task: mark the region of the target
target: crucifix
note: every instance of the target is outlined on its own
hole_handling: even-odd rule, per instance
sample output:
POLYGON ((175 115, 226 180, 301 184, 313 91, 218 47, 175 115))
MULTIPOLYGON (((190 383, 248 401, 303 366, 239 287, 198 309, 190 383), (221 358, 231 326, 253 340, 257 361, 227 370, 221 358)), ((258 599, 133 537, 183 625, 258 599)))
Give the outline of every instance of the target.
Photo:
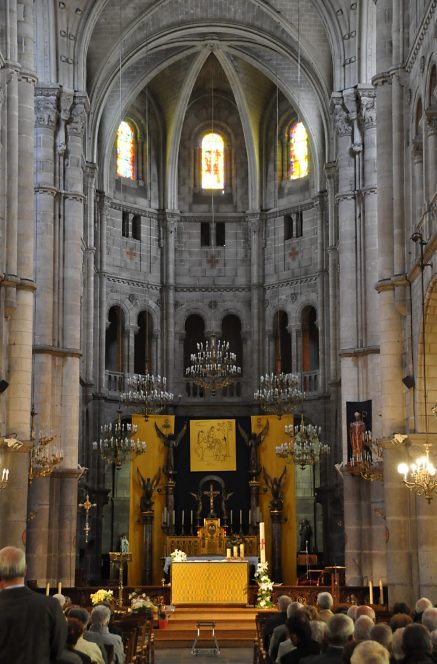
POLYGON ((84 509, 86 514, 85 519, 85 525, 84 529, 85 535, 85 543, 88 543, 89 534, 90 530, 89 519, 89 513, 90 509, 97 506, 97 504, 95 503, 91 503, 89 499, 89 495, 87 494, 85 499, 83 503, 79 504, 78 506, 84 509))
POLYGON ((209 491, 204 491, 203 494, 209 497, 210 505, 210 515, 214 515, 214 500, 215 496, 220 495, 220 491, 215 491, 213 490, 213 486, 211 483, 210 486, 209 491))
POLYGON ((136 251, 131 248, 132 249, 127 250, 126 253, 126 254, 130 260, 133 260, 131 259, 136 258, 136 251))
POLYGON ((299 251, 297 250, 295 246, 293 246, 291 250, 290 250, 288 254, 291 259, 292 260, 293 260, 299 255, 299 251))
POLYGON ((215 268, 218 264, 219 262, 219 258, 217 258, 213 255, 209 255, 209 256, 207 259, 207 261, 209 265, 211 268, 215 268))

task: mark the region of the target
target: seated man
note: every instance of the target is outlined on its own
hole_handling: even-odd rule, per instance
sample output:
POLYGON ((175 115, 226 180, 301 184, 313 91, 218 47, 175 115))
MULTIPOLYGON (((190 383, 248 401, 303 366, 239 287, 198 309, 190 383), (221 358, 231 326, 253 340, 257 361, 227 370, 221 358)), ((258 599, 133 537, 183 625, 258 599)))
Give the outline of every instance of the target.
POLYGON ((358 644, 353 653, 351 659, 351 664, 389 664, 390 660, 389 653, 383 646, 375 641, 369 640, 358 644))
MULTIPOLYGON (((268 651, 269 657, 272 662, 275 662, 278 654, 279 644, 286 640, 288 636, 288 632, 287 628, 285 624, 281 624, 276 627, 273 631, 270 641, 269 649, 268 651)), ((286 617, 288 620, 296 611, 304 609, 303 605, 298 602, 290 602, 287 608, 286 617)))
POLYGON ((280 664, 296 664, 309 655, 320 654, 320 645, 312 639, 310 623, 308 616, 304 611, 298 609, 291 617, 287 619, 286 625, 292 642, 295 647, 295 649, 287 653, 281 657, 280 664))
POLYGON ((333 598, 330 592, 320 592, 317 597, 317 603, 319 610, 319 617, 323 622, 327 622, 334 614, 332 610, 333 602, 333 598))
POLYGON ((263 644, 266 651, 268 652, 271 637, 274 629, 279 625, 284 625, 287 617, 287 609, 292 599, 286 595, 282 595, 278 598, 277 603, 278 613, 268 618, 262 630, 263 644))
POLYGON ((108 627, 111 615, 111 611, 107 606, 101 605, 97 605, 92 609, 90 631, 93 632, 98 632, 101 636, 104 644, 107 645, 114 646, 114 650, 115 664, 124 664, 125 657, 122 639, 119 635, 110 633, 108 627))
POLYGON ((340 664, 343 660, 343 651, 347 643, 353 639, 354 631, 354 622, 350 617, 343 614, 336 614, 327 622, 327 628, 328 632, 327 636, 328 646, 325 652, 317 656, 309 657, 305 660, 305 664, 340 664))

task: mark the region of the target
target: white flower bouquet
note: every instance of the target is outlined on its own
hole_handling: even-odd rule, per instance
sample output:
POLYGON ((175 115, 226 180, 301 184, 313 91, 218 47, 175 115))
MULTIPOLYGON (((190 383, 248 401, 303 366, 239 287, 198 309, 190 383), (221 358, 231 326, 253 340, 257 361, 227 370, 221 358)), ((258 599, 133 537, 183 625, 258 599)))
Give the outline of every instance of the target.
POLYGON ((257 602, 256 606, 259 608, 269 608, 273 606, 272 598, 273 584, 268 575, 268 562, 260 563, 259 561, 254 577, 258 585, 257 602))
POLYGON ((187 559, 187 554, 179 549, 175 549, 170 555, 170 556, 172 563, 175 562, 185 562, 187 559))

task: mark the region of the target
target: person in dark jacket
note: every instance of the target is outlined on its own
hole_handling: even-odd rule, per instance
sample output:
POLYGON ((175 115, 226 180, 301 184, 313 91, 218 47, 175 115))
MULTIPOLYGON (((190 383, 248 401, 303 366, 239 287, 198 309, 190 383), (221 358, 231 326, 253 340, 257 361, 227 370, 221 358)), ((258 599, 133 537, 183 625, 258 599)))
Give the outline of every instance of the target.
POLYGON ((268 653, 270 641, 273 631, 277 626, 285 624, 287 617, 287 609, 291 601, 290 597, 286 595, 280 595, 277 602, 278 613, 273 615, 267 619, 263 627, 262 633, 264 648, 268 653))
POLYGON ((317 656, 309 657, 304 664, 341 664, 343 661, 343 652, 347 643, 353 639, 354 631, 354 622, 350 617, 343 614, 336 614, 327 622, 328 636, 328 646, 324 653, 317 656))
POLYGON ((404 660, 402 660, 403 664, 435 664, 432 655, 432 644, 431 637, 428 630, 422 624, 414 623, 405 627, 402 639, 402 647, 405 654, 404 660))
POLYGON ((309 618, 306 612, 299 610, 286 620, 286 624, 290 637, 295 649, 282 656, 280 660, 280 664, 296 664, 306 657, 320 653, 320 645, 312 639, 312 635, 309 618))
POLYGON ((0 661, 10 664, 54 664, 60 657, 65 645, 67 630, 66 621, 59 603, 55 598, 42 595, 31 590, 24 585, 24 580, 26 569, 25 555, 22 550, 8 545, 0 550, 0 661))

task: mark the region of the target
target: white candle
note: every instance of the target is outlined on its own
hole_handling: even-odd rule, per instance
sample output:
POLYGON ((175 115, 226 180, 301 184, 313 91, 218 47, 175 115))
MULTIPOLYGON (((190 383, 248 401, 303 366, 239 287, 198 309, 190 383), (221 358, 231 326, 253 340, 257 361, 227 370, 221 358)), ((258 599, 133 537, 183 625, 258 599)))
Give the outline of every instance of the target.
POLYGON ((373 605, 373 585, 372 581, 369 581, 368 585, 369 587, 369 604, 372 605, 373 605))
POLYGON ((260 522, 259 525, 259 529, 260 551, 260 560, 261 564, 266 562, 265 549, 265 529, 264 522, 260 522))
POLYGON ((60 581, 58 582, 58 586, 57 590, 58 594, 61 594, 62 586, 62 582, 60 581))
POLYGON ((226 552, 227 554, 227 559, 230 559, 231 557, 231 548, 227 548, 226 552))
POLYGON ((238 547, 239 546, 235 545, 233 547, 233 557, 236 558, 238 557, 238 547))
POLYGON ((244 558, 244 543, 241 543, 240 546, 240 558, 244 558))
POLYGON ((46 595, 48 596, 50 592, 50 584, 51 583, 47 582, 46 589, 46 595))

